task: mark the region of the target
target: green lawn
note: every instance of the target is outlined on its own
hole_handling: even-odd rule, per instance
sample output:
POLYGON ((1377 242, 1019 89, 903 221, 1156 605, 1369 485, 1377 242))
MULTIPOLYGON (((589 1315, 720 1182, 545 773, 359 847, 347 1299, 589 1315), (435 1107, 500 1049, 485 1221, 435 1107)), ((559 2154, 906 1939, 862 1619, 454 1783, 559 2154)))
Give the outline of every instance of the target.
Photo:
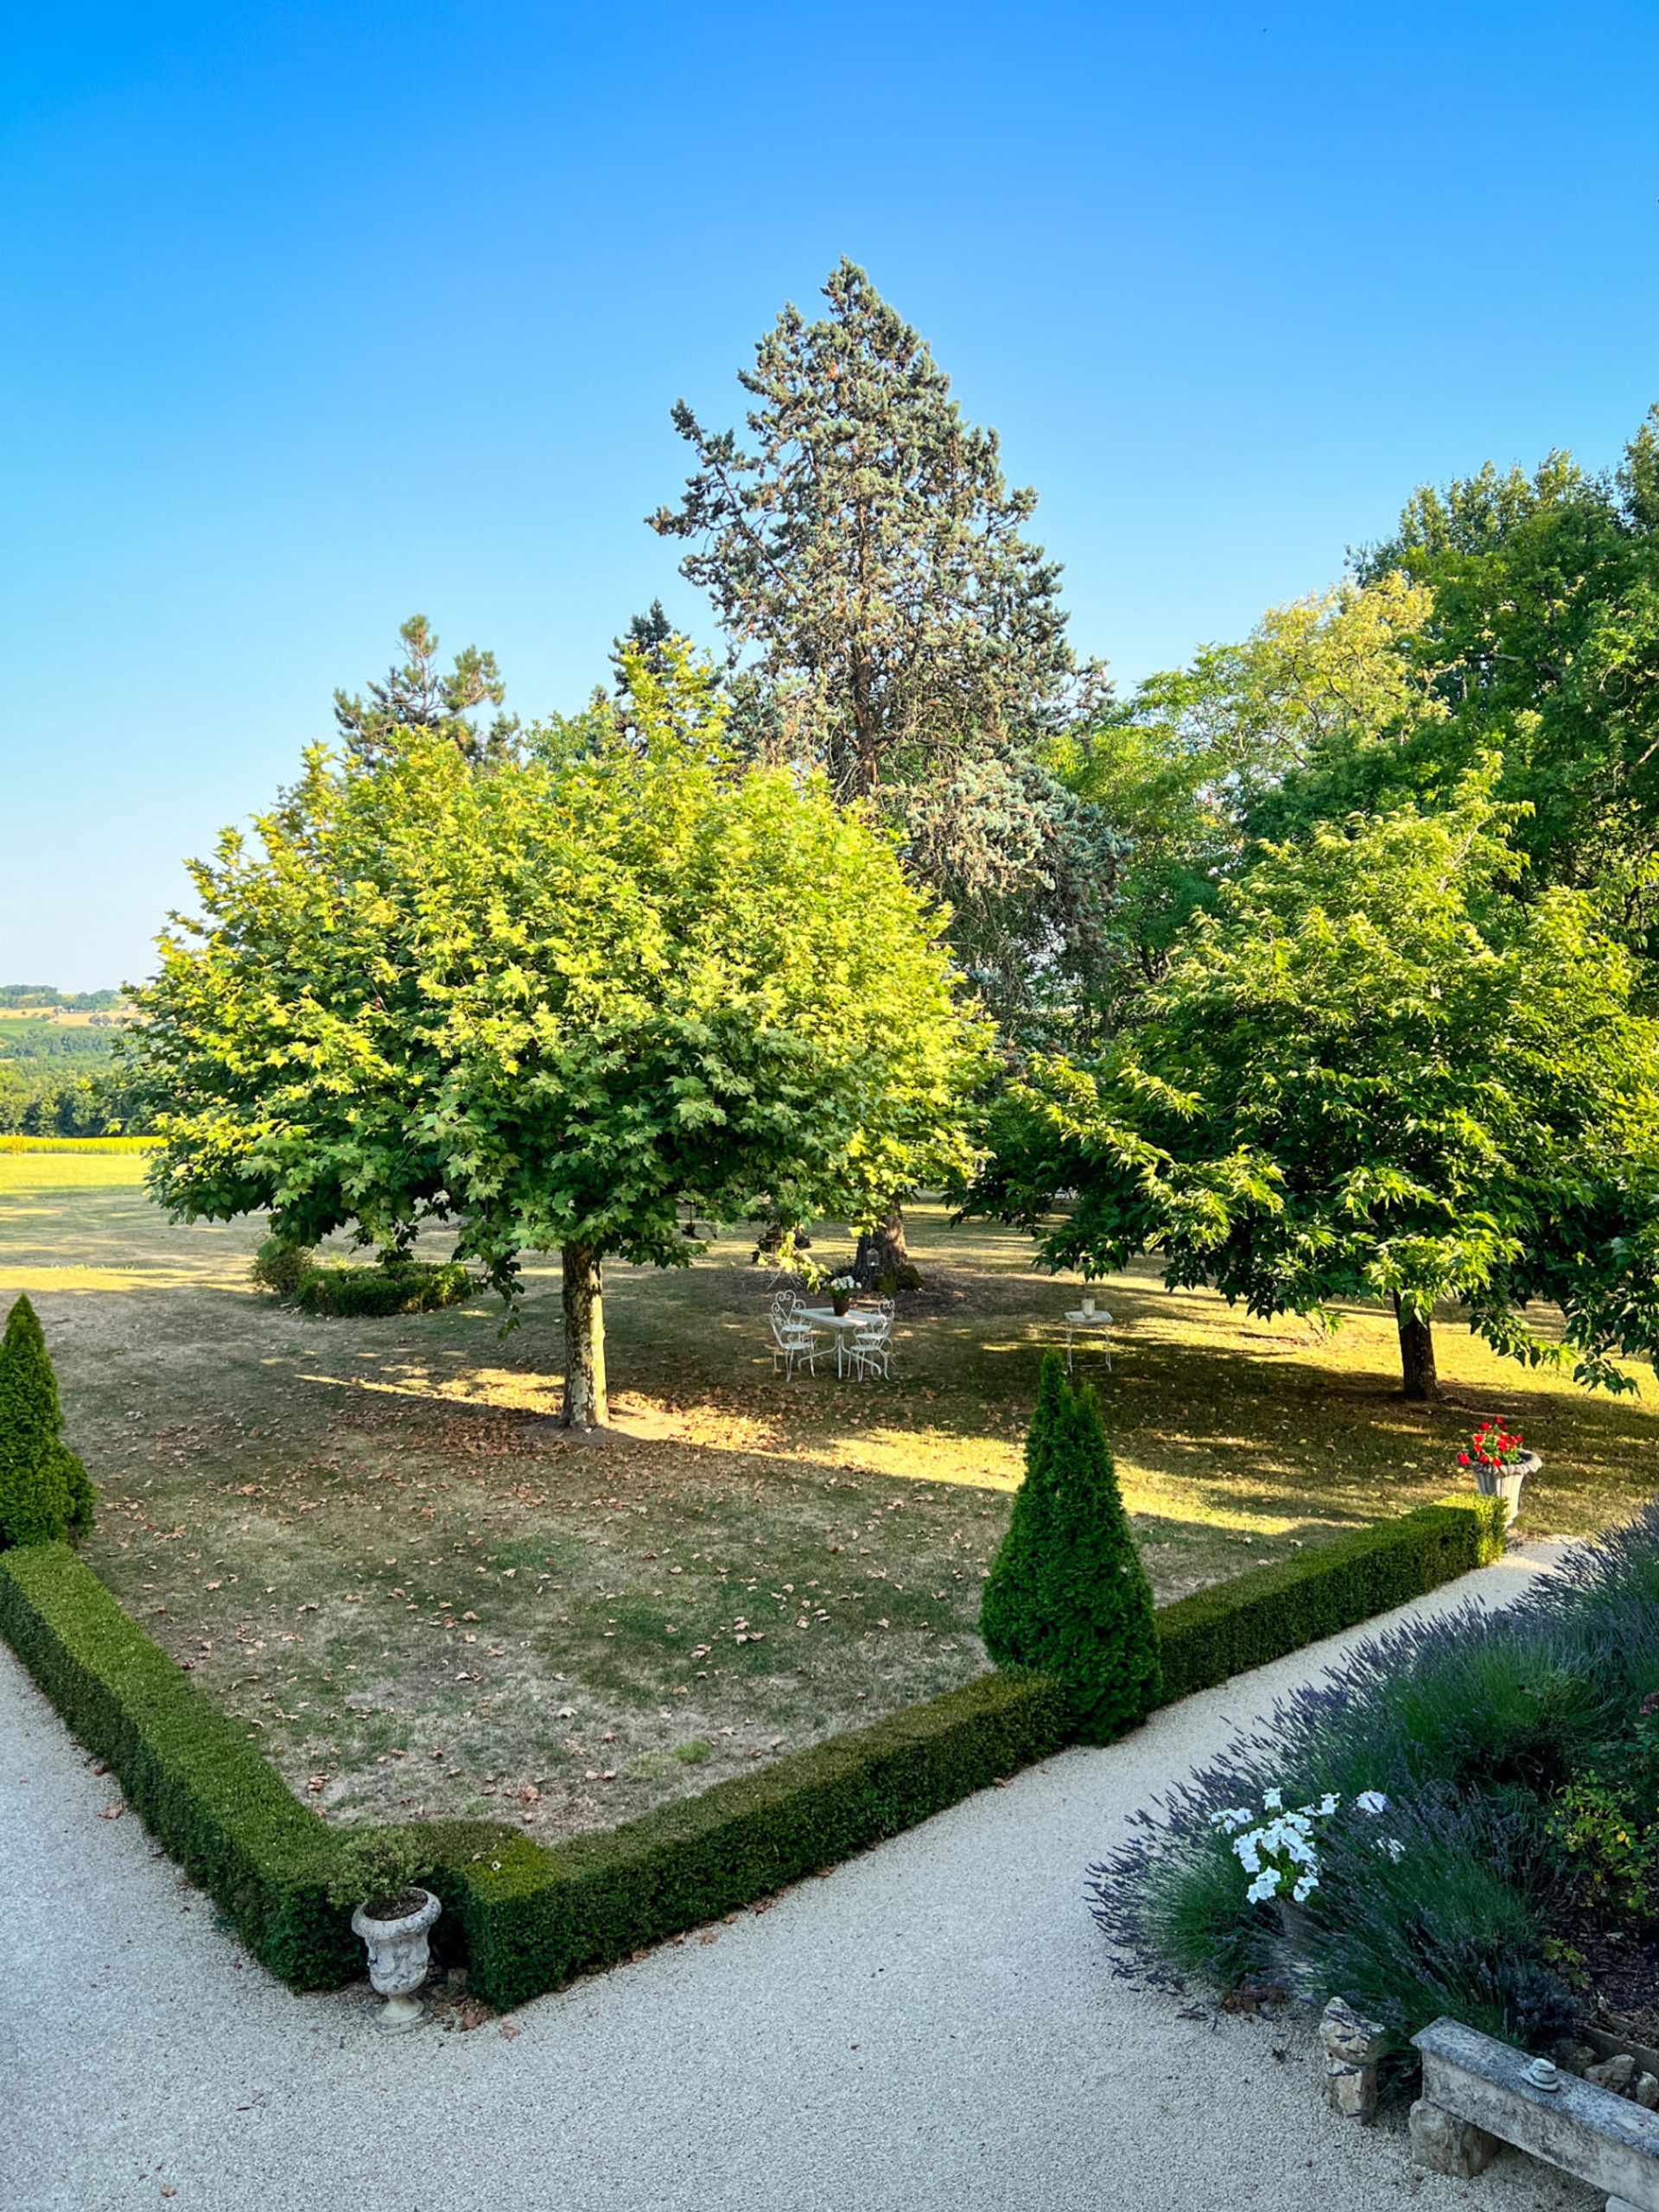
MULTIPOLYGON (((493 1300, 417 1319, 321 1321, 290 1313, 250 1290, 245 1268, 259 1229, 172 1228, 145 1199, 138 1158, 0 1155, 0 1299, 29 1289, 56 1355, 73 1439, 89 1460, 104 1507, 87 1554, 133 1614, 251 1726, 296 1789, 340 1815, 503 1810, 544 1838, 615 1820, 979 1672, 985 1658, 974 1630, 981 1574, 1004 1527, 1038 1363, 1077 1287, 1033 1274, 1026 1240, 918 1208, 911 1237, 929 1284, 902 1314, 890 1385, 772 1377, 763 1325, 770 1284, 734 1236, 677 1274, 613 1268, 607 1285, 616 1440, 574 1444, 544 1420, 557 1404, 557 1268, 532 1264, 524 1326, 504 1340, 493 1300)), ((1159 1595, 1168 1597, 1442 1492, 1459 1436, 1480 1414, 1503 1411, 1546 1456, 1526 1516, 1534 1531, 1594 1530, 1647 1498, 1659 1400, 1648 1376, 1639 1397, 1609 1401, 1503 1365, 1449 1324, 1439 1334, 1446 1401, 1431 1412, 1399 1400, 1391 1322, 1363 1310, 1333 1337, 1252 1321, 1205 1294, 1166 1294, 1146 1270, 1103 1287, 1118 1323, 1116 1372, 1098 1378, 1125 1492, 1159 1595)))

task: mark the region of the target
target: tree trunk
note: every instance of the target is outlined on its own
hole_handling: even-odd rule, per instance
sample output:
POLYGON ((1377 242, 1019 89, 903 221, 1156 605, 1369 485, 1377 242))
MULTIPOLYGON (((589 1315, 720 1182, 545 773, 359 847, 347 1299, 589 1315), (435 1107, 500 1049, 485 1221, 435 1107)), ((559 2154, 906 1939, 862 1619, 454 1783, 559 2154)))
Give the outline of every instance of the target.
POLYGON ((570 1243, 562 1248, 563 1301, 565 1359, 565 1388, 562 1424, 580 1430, 604 1425, 608 1421, 604 1342, 601 1265, 599 1252, 589 1244, 570 1243))
POLYGON ((1431 1323, 1404 1313, 1397 1293, 1394 1300, 1399 1336, 1404 1397, 1421 1402, 1434 1399, 1438 1394, 1438 1381, 1431 1323))
POLYGON ((902 1203, 896 1198, 890 1202, 884 1219, 859 1236, 853 1268, 855 1277, 862 1289, 883 1287, 888 1290, 918 1287, 921 1279, 908 1254, 902 1203))

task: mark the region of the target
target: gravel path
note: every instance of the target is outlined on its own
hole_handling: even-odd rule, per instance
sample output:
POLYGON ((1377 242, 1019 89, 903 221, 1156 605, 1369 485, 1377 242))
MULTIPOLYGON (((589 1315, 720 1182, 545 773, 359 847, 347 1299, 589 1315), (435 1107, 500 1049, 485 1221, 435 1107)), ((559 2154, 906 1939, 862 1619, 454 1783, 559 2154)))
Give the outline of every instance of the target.
MULTIPOLYGON (((1083 1869, 1116 1840, 1123 1817, 1335 1655, 1345 1637, 1181 1704, 1110 1750, 1070 1751, 709 1936, 697 1936, 473 2031, 377 2037, 367 1988, 296 1999, 252 1965, 131 1817, 100 1819, 118 1793, 90 1768, 9 1653, 0 1648, 0 2201, 18 2212, 89 2212, 169 2202, 193 2212, 518 2212, 518 2209, 787 2212, 1189 2212, 1189 2208, 1480 2207, 1490 2212, 1599 2207, 1601 2199, 1509 2152, 1473 2185, 1416 2175, 1398 2126, 1363 2131, 1324 2111, 1306 2024, 1178 2018, 1178 1999, 1135 1993, 1113 1980, 1082 1899, 1083 1869)), ((1428 1599, 1418 1610, 1515 1593, 1549 1555, 1541 1551, 1428 1599)))

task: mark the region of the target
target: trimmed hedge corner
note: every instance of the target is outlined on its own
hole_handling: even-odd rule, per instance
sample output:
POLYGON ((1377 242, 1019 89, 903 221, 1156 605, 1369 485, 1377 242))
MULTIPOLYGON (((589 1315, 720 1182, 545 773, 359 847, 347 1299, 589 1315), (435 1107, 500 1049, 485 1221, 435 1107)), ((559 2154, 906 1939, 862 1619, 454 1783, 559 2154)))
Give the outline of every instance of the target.
POLYGON ((63 1542, 13 1549, 0 1557, 0 1629, 81 1744, 109 1764, 149 1829, 232 1923, 254 1955, 296 1990, 337 1986, 360 1974, 362 1953, 343 1916, 327 1906, 323 1890, 334 1843, 323 1822, 294 1797, 236 1720, 213 1704, 127 1615, 92 1570, 63 1542))
MULTIPOLYGON (((491 2005, 511 2006, 843 1860, 1063 1747, 1071 1733, 1065 1688, 1042 1674, 1001 1671, 614 1828, 548 1848, 486 1821, 423 1823, 424 1879, 446 1906, 434 1935, 441 1955, 467 1960, 474 1992, 491 2005)), ((361 1975, 361 1950, 327 1888, 346 1829, 334 1830, 293 1796, 238 1723, 209 1700, 126 1614, 91 1568, 62 1542, 0 1554, 0 1629, 76 1736, 113 1770, 146 1826, 232 1922, 256 1957, 296 1991, 338 1986, 361 1975)), ((1383 1611, 1499 1555, 1502 1502, 1471 1496, 1446 1501, 1202 1592, 1158 1611, 1166 1703, 1383 1611)))
POLYGON ((550 1850, 489 1825, 458 1823, 448 1828, 431 1880, 464 1935, 472 1986, 486 2003, 506 2006, 626 1956, 636 1948, 744 1905, 896 1834, 1064 1745, 1068 1735, 1066 1696, 1060 1685, 1040 1676, 994 1673, 957 1690, 658 1810, 613 1830, 580 1836, 550 1850))
MULTIPOLYGON (((425 1880, 444 1900, 440 1948, 468 1958, 474 1989, 489 2004, 514 2005, 662 1937, 736 1908, 910 1827, 1065 1745, 1068 1734, 1065 1692, 1046 1677, 998 1673, 613 1829, 548 1849, 495 1822, 424 1823, 425 1880)), ((232 1921, 254 1955, 296 1990, 336 1986, 361 1975, 362 1949, 326 1893, 334 1856, 344 1837, 296 1799, 236 1721, 213 1703, 126 1614, 89 1567, 61 1542, 0 1555, 0 1629, 81 1743, 111 1765, 149 1829, 232 1921)))
POLYGON ((1471 1493, 1451 1497, 1309 1550, 1295 1560, 1269 1565, 1204 1589, 1160 1609, 1156 1618, 1161 1650, 1165 1706, 1386 1611, 1499 1557, 1503 1550, 1503 1501, 1471 1493))

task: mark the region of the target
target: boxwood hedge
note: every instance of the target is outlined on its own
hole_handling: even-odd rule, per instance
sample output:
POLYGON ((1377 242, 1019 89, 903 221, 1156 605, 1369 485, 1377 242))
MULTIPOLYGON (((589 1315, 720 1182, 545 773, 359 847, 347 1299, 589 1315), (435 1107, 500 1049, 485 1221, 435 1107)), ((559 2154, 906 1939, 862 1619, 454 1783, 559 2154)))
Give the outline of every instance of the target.
MULTIPOLYGON (((473 1986, 486 2003, 511 2005, 840 1861, 1059 1748, 1067 1738, 1066 1699, 1061 1686, 1043 1675, 1001 1671, 621 1826, 547 1848, 494 1821, 429 1822, 425 1878, 447 1908, 437 1930, 441 1953, 469 1962, 473 1986)), ((325 1891, 343 1834, 295 1799, 238 1722, 217 1706, 131 1621, 89 1567, 63 1543, 0 1554, 0 1628, 78 1738, 112 1768, 148 1827, 234 1923, 254 1955, 296 1990, 340 1986, 360 1973, 361 1949, 325 1891)), ((1166 1703, 1391 1607, 1496 1556, 1503 1543, 1493 1501, 1459 1497, 1236 1579, 1160 1610, 1166 1703)))
POLYGON ((1471 1493, 1447 1498, 1206 1588, 1158 1610, 1164 1705, 1279 1657, 1396 1606, 1501 1555, 1504 1543, 1503 1501, 1471 1493))

